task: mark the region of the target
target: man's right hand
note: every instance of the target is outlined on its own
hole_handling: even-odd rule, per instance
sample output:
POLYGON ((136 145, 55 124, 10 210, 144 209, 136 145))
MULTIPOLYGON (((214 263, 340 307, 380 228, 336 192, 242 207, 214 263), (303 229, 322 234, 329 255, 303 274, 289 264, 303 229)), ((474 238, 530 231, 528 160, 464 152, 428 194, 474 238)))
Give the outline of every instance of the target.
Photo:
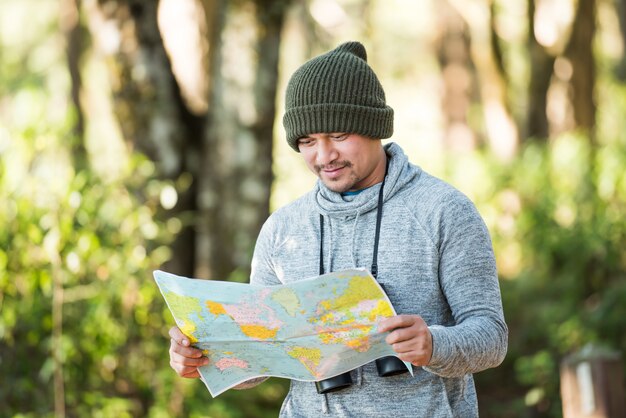
POLYGON ((179 376, 187 378, 200 378, 198 367, 209 364, 209 359, 203 355, 202 350, 190 346, 191 344, 188 338, 183 334, 179 328, 175 326, 169 330, 171 341, 169 353, 170 357, 170 365, 176 372, 179 376))

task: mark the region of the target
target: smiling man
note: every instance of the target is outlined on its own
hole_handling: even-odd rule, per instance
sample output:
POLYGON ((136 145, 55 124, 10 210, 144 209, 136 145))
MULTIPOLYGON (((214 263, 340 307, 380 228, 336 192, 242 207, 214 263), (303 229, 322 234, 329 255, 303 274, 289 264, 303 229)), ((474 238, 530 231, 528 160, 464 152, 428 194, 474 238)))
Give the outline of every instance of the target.
MULTIPOLYGON (((478 407, 472 374, 500 364, 506 354, 508 331, 504 320, 493 251, 488 231, 473 204, 460 192, 411 163, 397 143, 381 144, 393 134, 393 110, 387 105, 383 88, 367 61, 365 48, 359 42, 349 42, 304 64, 291 76, 286 93, 286 110, 283 120, 289 145, 303 156, 308 168, 320 178, 313 190, 272 214, 261 230, 253 256, 251 284, 272 285, 296 281, 327 272, 359 267, 369 269, 385 290, 399 315, 382 321, 378 330, 389 333, 386 339, 400 359, 412 363, 415 376, 405 373, 395 357, 389 357, 317 384, 294 381, 280 411, 283 417, 317 417, 326 414, 335 417, 478 417, 478 407)), ((175 326, 171 331, 170 357, 172 368, 183 377, 198 377, 197 367, 211 362, 192 346, 175 326)), ((238 386, 243 389, 256 385, 265 379, 256 379, 238 386)))
POLYGON ((316 174, 328 189, 340 193, 361 190, 382 182, 385 175, 386 157, 380 141, 372 141, 371 139, 358 134, 344 133, 331 133, 329 134, 310 134, 297 140, 296 144, 310 170, 316 174))

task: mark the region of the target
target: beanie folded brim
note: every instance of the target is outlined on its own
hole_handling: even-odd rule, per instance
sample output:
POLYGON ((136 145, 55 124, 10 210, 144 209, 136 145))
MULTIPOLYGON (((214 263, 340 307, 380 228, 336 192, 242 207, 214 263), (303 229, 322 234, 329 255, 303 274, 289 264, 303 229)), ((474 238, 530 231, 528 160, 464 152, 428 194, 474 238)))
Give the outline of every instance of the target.
POLYGON ((287 142, 295 150, 299 152, 297 140, 310 134, 319 133, 352 133, 375 139, 385 139, 391 137, 393 133, 393 109, 388 106, 380 108, 369 107, 350 104, 320 104, 296 107, 290 109, 284 114, 283 123, 288 133, 287 142))

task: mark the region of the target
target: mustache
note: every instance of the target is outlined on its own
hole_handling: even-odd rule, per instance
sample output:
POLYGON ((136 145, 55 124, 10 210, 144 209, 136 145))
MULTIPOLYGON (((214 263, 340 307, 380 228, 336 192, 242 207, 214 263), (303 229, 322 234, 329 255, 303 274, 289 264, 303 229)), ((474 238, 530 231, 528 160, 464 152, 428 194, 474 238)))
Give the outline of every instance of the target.
POLYGON ((352 163, 347 160, 343 160, 345 161, 338 161, 330 163, 331 164, 314 165, 314 170, 315 168, 316 173, 318 173, 323 170, 333 170, 339 168, 348 168, 352 167, 352 163))

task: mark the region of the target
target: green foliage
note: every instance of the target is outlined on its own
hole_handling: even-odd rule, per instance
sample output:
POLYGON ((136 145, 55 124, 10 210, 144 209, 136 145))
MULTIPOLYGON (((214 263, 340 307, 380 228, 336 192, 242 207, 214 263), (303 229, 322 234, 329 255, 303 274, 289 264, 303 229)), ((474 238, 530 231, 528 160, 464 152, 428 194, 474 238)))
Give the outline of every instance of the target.
MULTIPOLYGON (((114 170, 94 170, 106 156, 95 155, 92 162, 84 161, 83 139, 72 134, 75 116, 69 102, 69 82, 64 63, 62 37, 53 25, 58 13, 55 2, 48 2, 32 16, 44 22, 12 44, 6 34, 20 29, 18 24, 4 25, 0 40, 0 98, 0 287, 0 416, 41 417, 55 416, 55 396, 60 394, 67 416, 121 417, 140 416, 164 417, 179 416, 247 417, 274 416, 286 391, 286 380, 272 380, 251 391, 226 393, 213 401, 201 381, 180 379, 169 367, 169 327, 175 324, 152 278, 152 272, 170 258, 169 243, 181 227, 184 219, 164 218, 160 200, 165 190, 171 194, 173 184, 156 179, 153 163, 140 156, 118 155, 114 170)), ((17 5, 1 13, 4 24, 34 11, 31 5, 17 5)))
MULTIPOLYGON (((48 148, 20 157, 16 149, 3 153, 0 195, 0 218, 5 226, 0 234, 0 301, 2 320, 0 326, 0 353, 6 381, 11 381, 11 390, 2 390, 0 403, 9 407, 5 412, 16 413, 28 408, 39 414, 51 412, 52 376, 57 366, 51 353, 58 348, 64 376, 68 409, 78 412, 91 407, 95 395, 116 384, 122 397, 147 388, 161 347, 155 344, 144 345, 144 341, 162 337, 163 308, 149 274, 150 270, 167 259, 169 252, 166 239, 158 233, 167 230, 155 224, 152 217, 157 201, 152 197, 146 197, 145 205, 139 204, 140 188, 145 177, 134 170, 134 185, 117 182, 103 183, 91 172, 71 172, 56 178, 53 186, 36 174, 39 164, 47 165, 48 148), (62 304, 63 324, 53 324, 53 299, 62 304), (59 340, 52 339, 55 326, 62 332, 59 340), (64 291, 55 295, 55 281, 64 291)), ((22 148, 27 151, 32 144, 25 141, 22 148)))
POLYGON ((45 160, 49 149, 41 149, 39 153, 29 152, 33 144, 25 142, 21 153, 14 148, 4 153, 0 162, 0 219, 6 227, 0 230, 0 359, 3 370, 3 382, 0 398, 4 414, 32 413, 38 416, 50 416, 54 410, 54 372, 60 367, 63 374, 66 412, 73 416, 170 416, 174 414, 197 416, 238 417, 272 415, 285 393, 285 382, 271 382, 245 395, 253 401, 236 408, 231 407, 242 395, 228 393, 213 401, 200 381, 184 382, 169 368, 167 329, 174 323, 150 274, 170 257, 167 245, 171 238, 167 225, 155 220, 161 190, 166 184, 150 178, 153 163, 138 158, 122 181, 104 182, 91 171, 67 172, 68 184, 48 188, 32 169, 45 160), (61 337, 55 340, 53 309, 56 300, 62 303, 61 337), (63 287, 62 297, 55 293, 55 282, 63 287), (60 360, 55 362, 54 351, 59 352, 60 360))
POLYGON ((510 329, 509 353, 503 367, 478 375, 479 391, 488 392, 480 398, 485 410, 496 416, 532 416, 531 409, 545 416, 557 417, 562 415, 559 388, 559 365, 564 356, 579 350, 588 343, 601 344, 621 351, 626 345, 626 337, 621 330, 626 312, 626 254, 623 247, 626 242, 626 224, 623 219, 626 208, 626 142, 623 136, 604 138, 601 146, 593 147, 586 136, 567 134, 546 143, 531 143, 524 148, 519 158, 508 166, 490 165, 494 180, 495 194, 479 203, 479 207, 487 216, 502 277, 501 283, 505 313, 510 329), (510 381, 514 382, 507 390, 525 395, 516 403, 505 408, 496 401, 502 390, 496 388, 497 382, 510 381))

